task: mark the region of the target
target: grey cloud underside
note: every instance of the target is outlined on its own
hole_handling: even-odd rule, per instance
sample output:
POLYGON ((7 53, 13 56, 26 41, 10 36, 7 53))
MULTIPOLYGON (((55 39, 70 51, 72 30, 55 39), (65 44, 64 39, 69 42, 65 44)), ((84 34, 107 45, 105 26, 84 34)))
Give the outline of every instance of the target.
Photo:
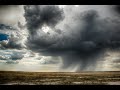
POLYGON ((115 5, 113 9, 119 14, 120 14, 120 5, 116 5, 116 7, 115 5))
POLYGON ((27 26, 30 33, 28 40, 28 47, 33 50, 41 53, 45 55, 61 56, 63 60, 63 64, 64 64, 62 68, 67 68, 71 66, 75 66, 79 64, 77 71, 81 70, 85 70, 90 67, 88 66, 93 66, 92 70, 93 70, 95 66, 97 61, 103 56, 106 49, 118 49, 120 46, 120 21, 119 19, 111 18, 101 18, 101 17, 97 11, 98 10, 87 10, 80 13, 72 13, 74 17, 71 17, 72 23, 70 22, 65 22, 65 18, 68 16, 65 16, 64 11, 63 11, 56 6, 25 6, 25 17, 27 22, 27 26), (44 33, 41 29, 44 24, 52 28, 53 32, 49 34, 44 33), (63 26, 55 27, 60 23, 64 22, 66 23, 63 26), (60 33, 57 33, 56 30, 60 30, 60 33))
POLYGON ((0 30, 5 30, 7 29, 12 30, 16 30, 12 27, 7 25, 1 24, 0 25, 0 30))
POLYGON ((18 7, 18 5, 0 5, 0 9, 3 9, 13 7, 18 7))
POLYGON ((43 5, 39 6, 38 5, 34 6, 26 6, 24 7, 25 11, 26 12, 24 16, 26 17, 27 25, 27 26, 30 31, 30 32, 34 32, 35 30, 40 28, 45 24, 49 26, 54 27, 58 22, 64 18, 63 13, 62 15, 63 11, 61 10, 60 10, 58 6, 56 6, 52 5, 54 6, 49 5, 51 6, 48 5, 47 7, 43 5), (33 22, 34 20, 34 24, 33 22))

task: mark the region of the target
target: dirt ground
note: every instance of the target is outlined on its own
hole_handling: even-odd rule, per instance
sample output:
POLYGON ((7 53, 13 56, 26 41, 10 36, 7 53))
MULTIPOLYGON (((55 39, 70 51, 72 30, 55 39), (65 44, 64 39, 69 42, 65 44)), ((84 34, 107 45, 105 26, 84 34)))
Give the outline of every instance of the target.
POLYGON ((22 72, 6 71, 0 71, 0 85, 120 85, 120 73, 119 71, 109 72, 76 72, 78 73, 70 72, 22 72))

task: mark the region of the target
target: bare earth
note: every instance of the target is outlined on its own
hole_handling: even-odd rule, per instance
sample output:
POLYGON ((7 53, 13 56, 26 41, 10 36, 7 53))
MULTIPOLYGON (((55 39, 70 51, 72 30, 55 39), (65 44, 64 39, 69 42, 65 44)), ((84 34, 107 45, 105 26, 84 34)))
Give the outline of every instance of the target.
POLYGON ((0 85, 120 85, 120 71, 108 72, 80 72, 76 73, 72 72, 22 72, 6 71, 0 71, 0 85))

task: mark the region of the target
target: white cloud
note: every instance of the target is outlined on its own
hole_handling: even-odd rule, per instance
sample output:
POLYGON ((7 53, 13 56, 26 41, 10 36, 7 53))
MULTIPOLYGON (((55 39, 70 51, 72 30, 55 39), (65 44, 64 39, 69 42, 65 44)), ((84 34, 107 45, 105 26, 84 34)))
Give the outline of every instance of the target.
POLYGON ((24 52, 21 52, 17 50, 0 50, 0 60, 19 60, 23 58, 24 57, 23 53, 24 55, 24 52))
POLYGON ((59 5, 59 8, 63 8, 67 5, 59 5))
POLYGON ((60 70, 60 65, 61 61, 59 57, 43 56, 37 53, 35 53, 29 50, 23 49, 24 50, 19 50, 13 49, 15 50, 11 49, 13 50, 8 49, 10 50, 0 50, 0 70, 15 71, 31 71, 38 72, 36 71, 45 72, 55 72, 60 70), (45 61, 46 63, 43 62, 45 61))

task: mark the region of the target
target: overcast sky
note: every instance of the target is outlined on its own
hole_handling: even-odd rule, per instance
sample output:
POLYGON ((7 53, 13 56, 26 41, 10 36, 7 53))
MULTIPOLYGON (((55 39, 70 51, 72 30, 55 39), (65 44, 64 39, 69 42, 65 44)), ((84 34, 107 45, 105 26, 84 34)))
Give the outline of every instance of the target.
POLYGON ((23 71, 56 72, 63 72, 63 71, 67 72, 90 71, 119 71, 120 69, 120 12, 120 7, 116 5, 59 5, 1 5, 0 8, 0 70, 15 71, 23 71), (6 35, 8 35, 8 39, 2 38, 6 35))

